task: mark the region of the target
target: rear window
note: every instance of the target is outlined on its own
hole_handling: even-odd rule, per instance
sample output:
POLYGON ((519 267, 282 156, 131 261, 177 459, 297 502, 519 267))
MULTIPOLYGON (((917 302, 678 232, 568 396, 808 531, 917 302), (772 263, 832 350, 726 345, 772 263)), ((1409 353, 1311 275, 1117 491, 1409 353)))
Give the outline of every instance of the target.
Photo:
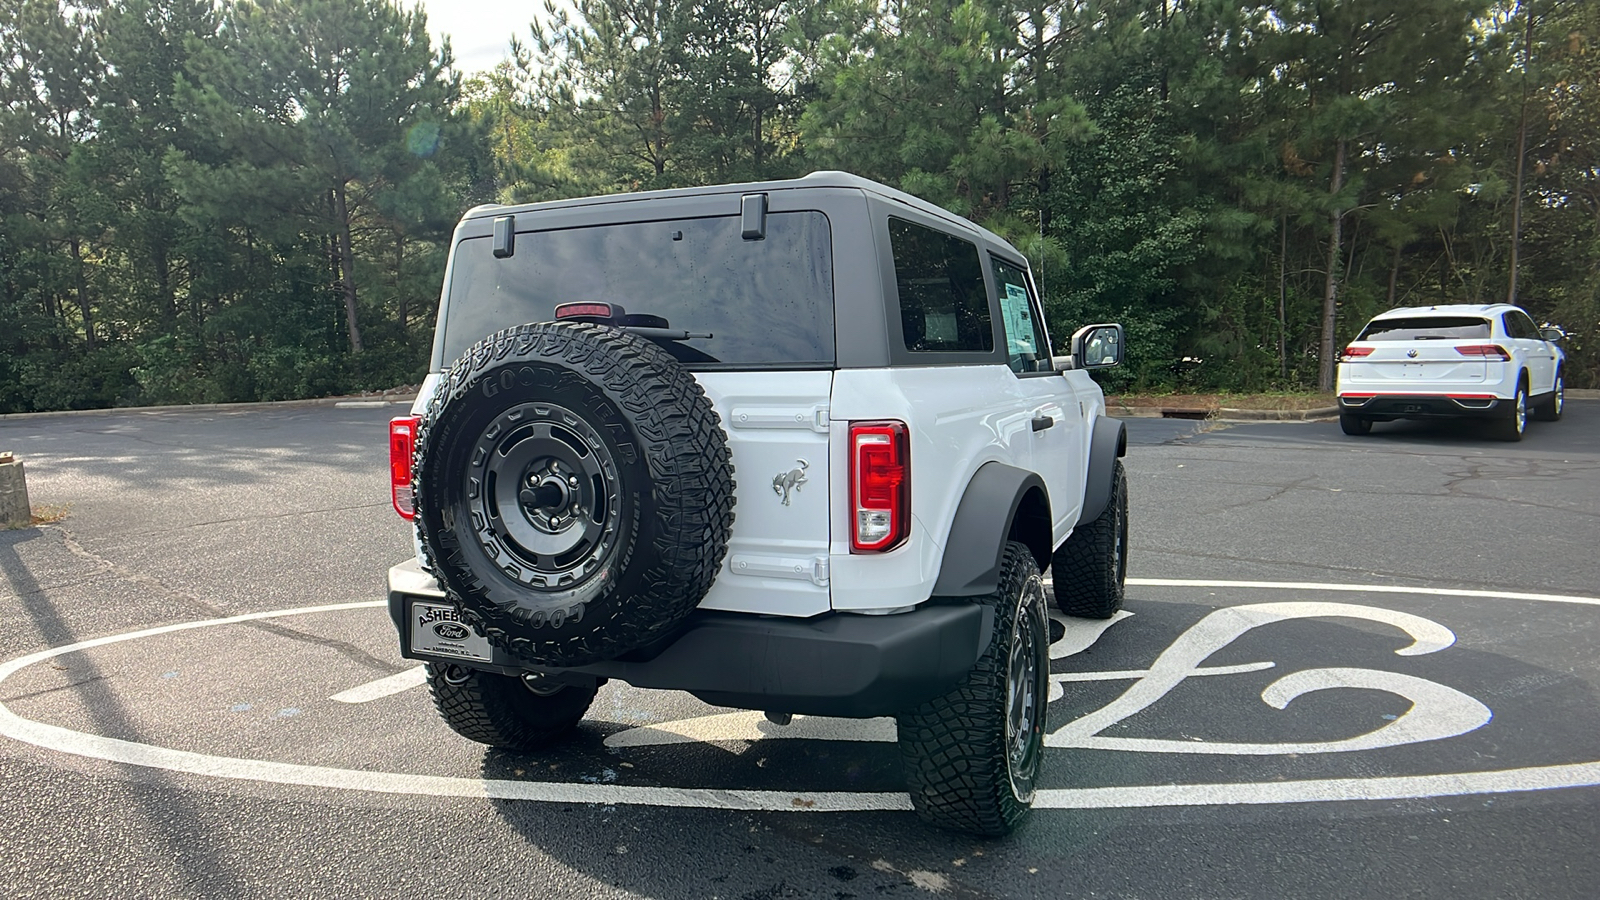
POLYGON ((913 352, 992 352, 994 342, 987 294, 978 247, 969 241, 901 219, 891 218, 889 222, 905 348, 913 352))
POLYGON ((1491 326, 1487 319, 1475 317, 1456 317, 1436 316, 1386 319, 1370 322, 1360 334, 1357 341, 1459 340, 1487 339, 1491 337, 1491 326))
POLYGON ((483 336, 522 323, 553 320, 556 305, 579 301, 602 301, 623 306, 627 312, 664 317, 672 329, 712 333, 712 338, 667 343, 667 350, 692 367, 831 368, 835 354, 830 228, 822 212, 769 213, 764 240, 744 241, 738 216, 689 219, 517 233, 513 257, 495 259, 490 237, 462 240, 455 249, 444 338, 445 361, 454 360, 483 336))

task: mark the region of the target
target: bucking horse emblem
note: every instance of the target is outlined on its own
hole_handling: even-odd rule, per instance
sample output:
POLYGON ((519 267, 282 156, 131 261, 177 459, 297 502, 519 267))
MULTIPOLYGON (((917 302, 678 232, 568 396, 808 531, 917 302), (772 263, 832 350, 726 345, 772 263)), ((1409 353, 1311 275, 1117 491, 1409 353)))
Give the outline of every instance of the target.
POLYGON ((782 505, 789 506, 791 502, 791 492, 798 492, 802 485, 807 481, 806 472, 809 464, 803 459, 796 459, 797 466, 784 473, 774 476, 772 483, 773 491, 782 498, 782 505))

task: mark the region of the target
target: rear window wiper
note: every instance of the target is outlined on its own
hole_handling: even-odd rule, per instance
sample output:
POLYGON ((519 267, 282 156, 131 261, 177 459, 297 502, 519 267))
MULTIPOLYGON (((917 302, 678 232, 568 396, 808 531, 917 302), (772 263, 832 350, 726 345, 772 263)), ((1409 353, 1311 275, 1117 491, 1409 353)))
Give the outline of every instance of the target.
POLYGON ((666 318, 648 314, 629 314, 618 304, 602 302, 575 302, 558 305, 554 310, 555 318, 562 321, 580 321, 607 325, 652 340, 677 341, 714 338, 712 333, 672 329, 666 318))

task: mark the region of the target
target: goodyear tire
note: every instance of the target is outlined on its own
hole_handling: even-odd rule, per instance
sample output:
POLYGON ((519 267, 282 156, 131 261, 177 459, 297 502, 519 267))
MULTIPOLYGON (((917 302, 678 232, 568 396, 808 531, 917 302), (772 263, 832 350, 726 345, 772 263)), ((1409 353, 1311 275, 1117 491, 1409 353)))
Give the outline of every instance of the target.
POLYGON ((1057 606, 1065 615, 1095 619, 1108 619, 1121 610, 1125 598, 1128 534, 1128 487, 1123 463, 1119 460, 1114 463, 1112 492, 1105 508, 1094 521, 1078 527, 1053 554, 1051 565, 1053 586, 1057 606))
POLYGON ((569 735, 586 712, 597 693, 596 684, 546 687, 522 677, 469 669, 454 665, 428 663, 426 667, 429 692, 441 717, 452 730, 467 739, 505 750, 526 751, 547 746, 569 735))
POLYGON ((729 449, 717 415, 695 379, 657 345, 620 330, 592 324, 540 323, 503 330, 475 344, 453 366, 420 423, 413 471, 417 529, 426 564, 460 612, 492 643, 533 666, 568 667, 610 659, 670 635, 708 591, 725 553, 732 525, 733 485, 729 449))
POLYGON ((998 587, 995 593, 976 600, 994 609, 994 625, 990 644, 963 681, 949 692, 897 717, 898 742, 910 797, 918 816, 934 826, 996 837, 1015 830, 1032 806, 1043 760, 1049 681, 1049 620, 1042 578, 1030 550, 1013 541, 1005 549, 998 587))

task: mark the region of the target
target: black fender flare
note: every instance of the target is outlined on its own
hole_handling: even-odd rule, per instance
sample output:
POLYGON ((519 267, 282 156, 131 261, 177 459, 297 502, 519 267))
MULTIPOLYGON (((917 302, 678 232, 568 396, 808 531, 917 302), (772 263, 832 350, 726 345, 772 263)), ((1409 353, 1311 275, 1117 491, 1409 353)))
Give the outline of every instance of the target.
POLYGON ((1079 525, 1090 523, 1100 516, 1109 501, 1113 487, 1113 476, 1116 459, 1126 456, 1126 433, 1124 423, 1112 417, 1098 416, 1095 421, 1091 438, 1083 504, 1078 521, 1079 525))
MULTIPOLYGON (((1031 519, 1039 519, 1040 509, 1021 509, 1030 492, 1036 489, 1042 502, 1043 543, 1041 568, 1049 562, 1050 525, 1048 492, 1041 477, 1035 473, 992 460, 979 467, 969 482, 955 513, 945 546, 938 578, 931 593, 941 597, 970 597, 987 595, 998 589, 1000 569, 1005 547, 1019 514, 1031 519)), ((1029 546, 1037 558, 1042 548, 1033 545, 1029 546)))

